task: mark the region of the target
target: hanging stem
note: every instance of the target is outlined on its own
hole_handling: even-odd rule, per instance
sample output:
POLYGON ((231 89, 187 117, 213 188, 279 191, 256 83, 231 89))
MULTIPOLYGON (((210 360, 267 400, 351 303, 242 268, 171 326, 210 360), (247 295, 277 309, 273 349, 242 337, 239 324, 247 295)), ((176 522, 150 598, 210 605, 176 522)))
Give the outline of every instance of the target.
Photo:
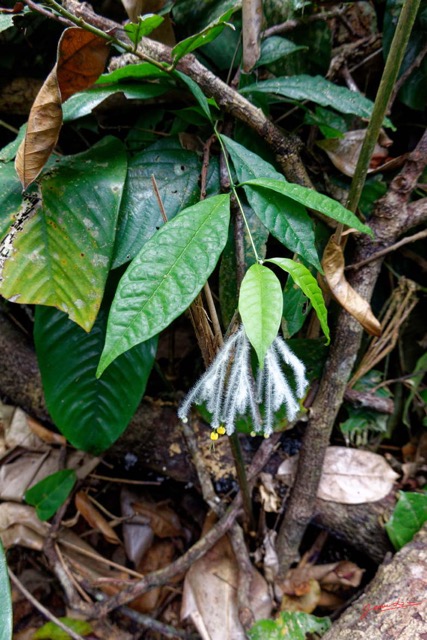
MULTIPOLYGON (((347 206, 351 211, 356 212, 360 198, 365 182, 371 159, 388 107, 405 52, 412 28, 415 21, 420 2, 420 0, 407 0, 403 5, 388 55, 370 120, 367 129, 351 185, 347 206)), ((335 235, 336 242, 340 241, 342 232, 342 224, 337 229, 335 235)))

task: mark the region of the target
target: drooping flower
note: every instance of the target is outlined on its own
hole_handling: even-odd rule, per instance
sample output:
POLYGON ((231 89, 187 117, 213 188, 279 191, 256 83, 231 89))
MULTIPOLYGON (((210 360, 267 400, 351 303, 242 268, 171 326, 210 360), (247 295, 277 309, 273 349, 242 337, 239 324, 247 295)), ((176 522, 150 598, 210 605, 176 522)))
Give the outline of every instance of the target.
POLYGON ((281 337, 277 336, 268 350, 265 359, 263 369, 259 368, 254 379, 250 361, 250 344, 242 325, 237 332, 230 337, 219 351, 212 363, 185 398, 178 411, 178 416, 186 423, 192 404, 201 404, 205 401, 207 410, 212 414, 211 425, 214 430, 223 429, 223 423, 228 436, 234 432, 237 417, 250 411, 254 431, 269 436, 273 430, 275 412, 284 404, 289 421, 294 420, 300 408, 298 402, 304 395, 308 384, 305 374, 305 366, 295 355, 281 337), (295 383, 295 392, 291 387, 282 368, 282 361, 292 370, 295 383), (259 407, 264 404, 264 411, 259 407))

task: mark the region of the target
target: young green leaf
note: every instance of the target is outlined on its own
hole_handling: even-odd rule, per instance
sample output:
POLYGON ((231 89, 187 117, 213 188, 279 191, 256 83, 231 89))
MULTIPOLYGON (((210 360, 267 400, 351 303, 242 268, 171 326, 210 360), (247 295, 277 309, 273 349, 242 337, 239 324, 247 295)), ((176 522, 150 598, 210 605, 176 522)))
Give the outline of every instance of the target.
POLYGON ((282 315, 283 299, 280 282, 274 273, 268 268, 260 264, 253 264, 246 273, 241 285, 239 297, 239 312, 248 338, 257 353, 260 366, 262 369, 267 351, 278 334, 282 315))
POLYGON ((189 37, 178 43, 172 50, 172 56, 175 64, 185 55, 204 45, 209 43, 222 33, 223 29, 227 26, 235 29, 232 25, 227 22, 230 18, 234 11, 234 7, 233 7, 211 23, 200 32, 189 37))
MULTIPOLYGON (((32 640, 70 640, 70 635, 53 622, 47 622, 32 635, 32 640)), ((94 633, 92 624, 84 620, 79 620, 65 616, 58 618, 60 621, 70 629, 80 636, 87 636, 94 633)))
MULTIPOLYGON (((320 271, 322 270, 316 250, 313 224, 304 207, 298 202, 282 194, 268 192, 243 186, 249 203, 258 217, 272 234, 291 251, 297 253, 320 271)), ((241 183, 258 178, 269 178, 283 182, 284 185, 288 184, 283 176, 275 170, 273 166, 241 145, 226 136, 222 135, 221 137, 233 163, 237 178, 241 183)))
POLYGON ((0 539, 0 640, 12 640, 13 634, 13 624, 12 605, 10 585, 8 576, 6 556, 0 539))
POLYGON ((396 550, 400 549, 406 544, 411 541, 414 536, 421 528, 427 520, 427 491, 422 493, 410 492, 400 492, 398 501, 390 519, 385 525, 386 530, 391 541, 396 550))
POLYGON ((287 196, 310 208, 318 211, 337 221, 368 235, 373 236, 373 232, 368 226, 364 224, 350 211, 338 202, 329 197, 301 185, 285 182, 274 179, 266 179, 262 178, 260 179, 245 181, 242 186, 246 185, 252 188, 259 188, 271 190, 287 196))
POLYGON ((177 76, 188 88, 196 99, 207 118, 210 122, 214 122, 213 121, 208 101, 206 97, 196 82, 189 77, 185 74, 179 71, 175 70, 173 73, 173 75, 177 76))
POLYGON ((286 272, 290 274, 295 283, 299 286, 310 301, 318 317, 319 321, 328 343, 330 340, 330 334, 327 322, 327 311, 321 290, 316 280, 307 268, 303 265, 293 260, 284 258, 272 258, 265 261, 275 264, 286 272))
POLYGON ((40 520, 45 521, 52 517, 65 501, 71 492, 77 479, 75 471, 71 469, 64 469, 48 476, 26 491, 25 496, 26 503, 36 507, 36 512, 40 520))
POLYGON ((284 611, 274 620, 258 620, 248 632, 248 636, 249 640, 284 640, 287 638, 290 640, 306 640, 307 633, 323 635, 331 626, 330 619, 326 617, 322 618, 298 611, 294 612, 288 611, 284 611))
POLYGON ((42 200, 36 213, 26 221, 13 239, 13 250, 5 261, 0 284, 0 293, 6 298, 24 303, 54 306, 68 313, 69 317, 87 331, 91 329, 99 309, 112 258, 118 213, 127 169, 126 157, 122 143, 115 138, 109 137, 102 140, 87 151, 78 155, 60 158, 41 181, 42 200))
MULTIPOLYGON (((374 103, 360 93, 352 91, 345 87, 339 86, 319 76, 311 76, 303 74, 290 77, 281 77, 263 81, 249 85, 241 89, 241 93, 265 93, 278 95, 293 100, 309 100, 317 104, 334 108, 338 112, 352 114, 369 119, 372 113, 374 103)), ((390 127, 394 126, 387 117, 384 121, 384 126, 390 127)))
POLYGON ((107 331, 106 343, 97 372, 98 377, 112 361, 135 345, 145 341, 165 328, 188 307, 200 291, 215 267, 227 239, 230 210, 230 195, 218 195, 204 200, 184 210, 173 220, 164 225, 144 246, 129 266, 120 282, 111 308, 107 331))
POLYGON ((77 448, 97 455, 107 449, 125 430, 142 398, 153 365, 157 347, 157 338, 152 338, 120 356, 99 380, 95 375, 104 344, 107 321, 107 311, 102 308, 91 331, 87 333, 68 319, 64 313, 48 307, 38 306, 36 310, 34 336, 37 354, 47 406, 53 421, 70 443, 77 448))
POLYGON ((156 14, 148 13, 149 14, 142 15, 138 17, 138 22, 125 25, 124 30, 127 35, 136 48, 142 39, 144 37, 148 35, 158 27, 164 20, 164 18, 156 14))

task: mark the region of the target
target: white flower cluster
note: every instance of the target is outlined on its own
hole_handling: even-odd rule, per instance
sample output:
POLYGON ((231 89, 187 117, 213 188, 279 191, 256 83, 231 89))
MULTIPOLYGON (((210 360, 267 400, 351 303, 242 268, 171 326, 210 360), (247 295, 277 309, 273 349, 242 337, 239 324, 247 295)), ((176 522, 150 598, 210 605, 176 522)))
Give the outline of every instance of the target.
POLYGON ((274 413, 285 404, 287 417, 291 421, 295 418, 299 410, 298 399, 303 397, 308 384, 305 375, 305 366, 290 349, 281 337, 276 337, 266 354, 263 368, 258 370, 255 382, 252 376, 250 360, 250 344, 242 325, 237 332, 228 339, 204 374, 188 394, 178 411, 179 418, 186 422, 192 404, 206 403, 207 410, 212 414, 211 425, 213 429, 217 429, 224 424, 227 434, 234 433, 236 417, 246 413, 249 408, 252 417, 254 430, 268 436, 273 432, 274 413), (296 394, 291 390, 281 366, 281 360, 292 369, 295 378, 296 394), (259 405, 264 404, 264 418, 262 418, 259 405))

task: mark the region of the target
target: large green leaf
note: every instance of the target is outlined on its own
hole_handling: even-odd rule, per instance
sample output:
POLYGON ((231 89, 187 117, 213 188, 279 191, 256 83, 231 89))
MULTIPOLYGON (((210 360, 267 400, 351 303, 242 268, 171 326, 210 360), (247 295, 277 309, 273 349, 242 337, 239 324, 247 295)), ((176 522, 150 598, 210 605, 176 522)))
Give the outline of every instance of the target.
POLYGON ((12 640, 13 632, 13 624, 12 605, 10 585, 8 576, 6 556, 0 539, 0 640, 12 640))
POLYGON ((0 201, 1 205, 0 212, 0 240, 3 239, 13 220, 14 215, 19 211, 22 203, 22 186, 17 176, 13 162, 4 163, 0 162, 0 201))
POLYGON ((210 122, 214 122, 210 111, 208 100, 200 88, 197 83, 184 73, 183 73, 176 70, 172 73, 176 76, 186 85, 196 99, 200 106, 202 110, 210 122))
POLYGON ((14 26, 14 24, 13 20, 14 16, 10 14, 8 15, 0 14, 0 32, 4 31, 8 29, 13 26, 14 26))
POLYGON ((358 219, 357 216, 338 202, 329 197, 303 186, 274 179, 261 179, 247 181, 243 184, 252 187, 271 190, 287 196, 304 205, 310 208, 318 211, 337 221, 355 229, 363 233, 366 233, 372 236, 373 234, 372 230, 358 219))
POLYGON ((199 158, 194 152, 183 149, 178 140, 173 137, 157 142, 133 157, 130 162, 120 210, 113 264, 114 268, 132 260, 145 243, 163 223, 161 212, 153 189, 152 176, 155 178, 167 219, 172 220, 180 210, 198 201, 200 191, 199 182, 201 166, 199 158))
MULTIPOLYGON (((345 87, 336 85, 320 76, 312 76, 304 74, 296 76, 275 78, 263 81, 244 87, 240 92, 245 93, 266 93, 279 95, 292 100, 309 100, 317 104, 334 108, 339 112, 353 114, 363 118, 370 118, 373 107, 373 102, 361 94, 350 90, 345 87)), ((387 117, 384 122, 385 126, 392 126, 390 121, 387 117)))
POLYGON ((307 317, 308 313, 311 308, 309 301, 304 293, 294 282, 292 277, 288 277, 286 284, 283 291, 283 312, 282 329, 284 338, 289 339, 301 329, 307 317))
POLYGON ((34 336, 37 354, 47 406, 53 421, 69 442, 77 448, 96 454, 103 452, 122 434, 132 417, 143 395, 154 361, 157 345, 157 337, 152 338, 120 356, 101 378, 97 379, 95 374, 104 345, 108 313, 102 308, 90 333, 86 333, 61 312, 47 307, 37 307, 35 321, 34 336))
POLYGON ((175 64, 184 56, 202 46, 207 44, 216 38, 223 30, 226 26, 230 26, 227 22, 230 18, 234 10, 235 9, 230 9, 207 26, 200 32, 190 36, 176 45, 172 50, 172 56, 175 64))
MULTIPOLYGON (((315 246, 315 239, 312 222, 304 207, 299 203, 283 194, 267 192, 244 187, 247 198, 255 213, 274 236, 291 251, 297 253, 320 271, 321 267, 315 246)), ((273 166, 243 146, 223 135, 221 137, 231 157, 238 180, 244 182, 258 178, 270 178, 288 184, 283 176, 275 170, 273 166)))
POLYGON ((74 470, 70 469, 63 469, 46 477, 26 491, 25 496, 25 501, 36 508, 36 512, 40 520, 45 521, 52 517, 65 501, 68 497, 72 490, 76 481, 76 474, 74 470))
POLYGON ((108 365, 122 353, 155 335, 167 326, 189 306, 201 289, 216 265, 227 238, 230 210, 230 195, 218 195, 204 200, 184 210, 173 220, 164 225, 145 245, 129 266, 119 284, 109 317, 106 343, 96 375, 101 375, 108 365))
POLYGON ((414 492, 401 492, 399 494, 399 499, 394 509, 392 516, 385 526, 388 535, 392 543, 396 550, 400 549, 406 544, 411 541, 414 536, 421 528, 427 520, 427 492, 418 493, 414 492))
POLYGON ((157 97, 165 92, 169 87, 168 83, 154 83, 134 84, 117 82, 106 86, 102 83, 94 86, 90 89, 75 94, 66 101, 63 107, 63 122, 71 121, 89 114, 100 104, 105 100, 114 94, 121 93, 128 99, 142 100, 146 100, 157 97))
POLYGON ((101 301, 111 262, 118 214, 126 172, 126 158, 122 144, 116 138, 106 138, 86 152, 59 160, 54 168, 48 171, 41 181, 42 207, 29 219, 15 237, 11 256, 6 260, 0 285, 0 293, 5 297, 21 303, 42 304, 59 308, 66 312, 73 321, 89 331, 95 320, 101 301))
POLYGON ((318 317, 320 324, 328 342, 330 341, 330 334, 327 322, 327 311, 321 290, 316 280, 310 272, 305 266, 290 259, 282 258, 273 258, 266 261, 275 264, 286 272, 290 274, 295 283, 299 286, 310 301, 318 317))
POLYGON ((268 268, 260 264, 253 264, 247 272, 242 282, 239 297, 239 312, 248 338, 257 353, 260 366, 262 369, 267 351, 278 334, 282 315, 283 299, 280 282, 274 273, 268 268))
POLYGON ((256 67, 267 65, 283 57, 302 50, 307 50, 309 47, 298 45, 287 39, 277 36, 272 36, 263 41, 261 45, 261 55, 256 65, 256 67))

